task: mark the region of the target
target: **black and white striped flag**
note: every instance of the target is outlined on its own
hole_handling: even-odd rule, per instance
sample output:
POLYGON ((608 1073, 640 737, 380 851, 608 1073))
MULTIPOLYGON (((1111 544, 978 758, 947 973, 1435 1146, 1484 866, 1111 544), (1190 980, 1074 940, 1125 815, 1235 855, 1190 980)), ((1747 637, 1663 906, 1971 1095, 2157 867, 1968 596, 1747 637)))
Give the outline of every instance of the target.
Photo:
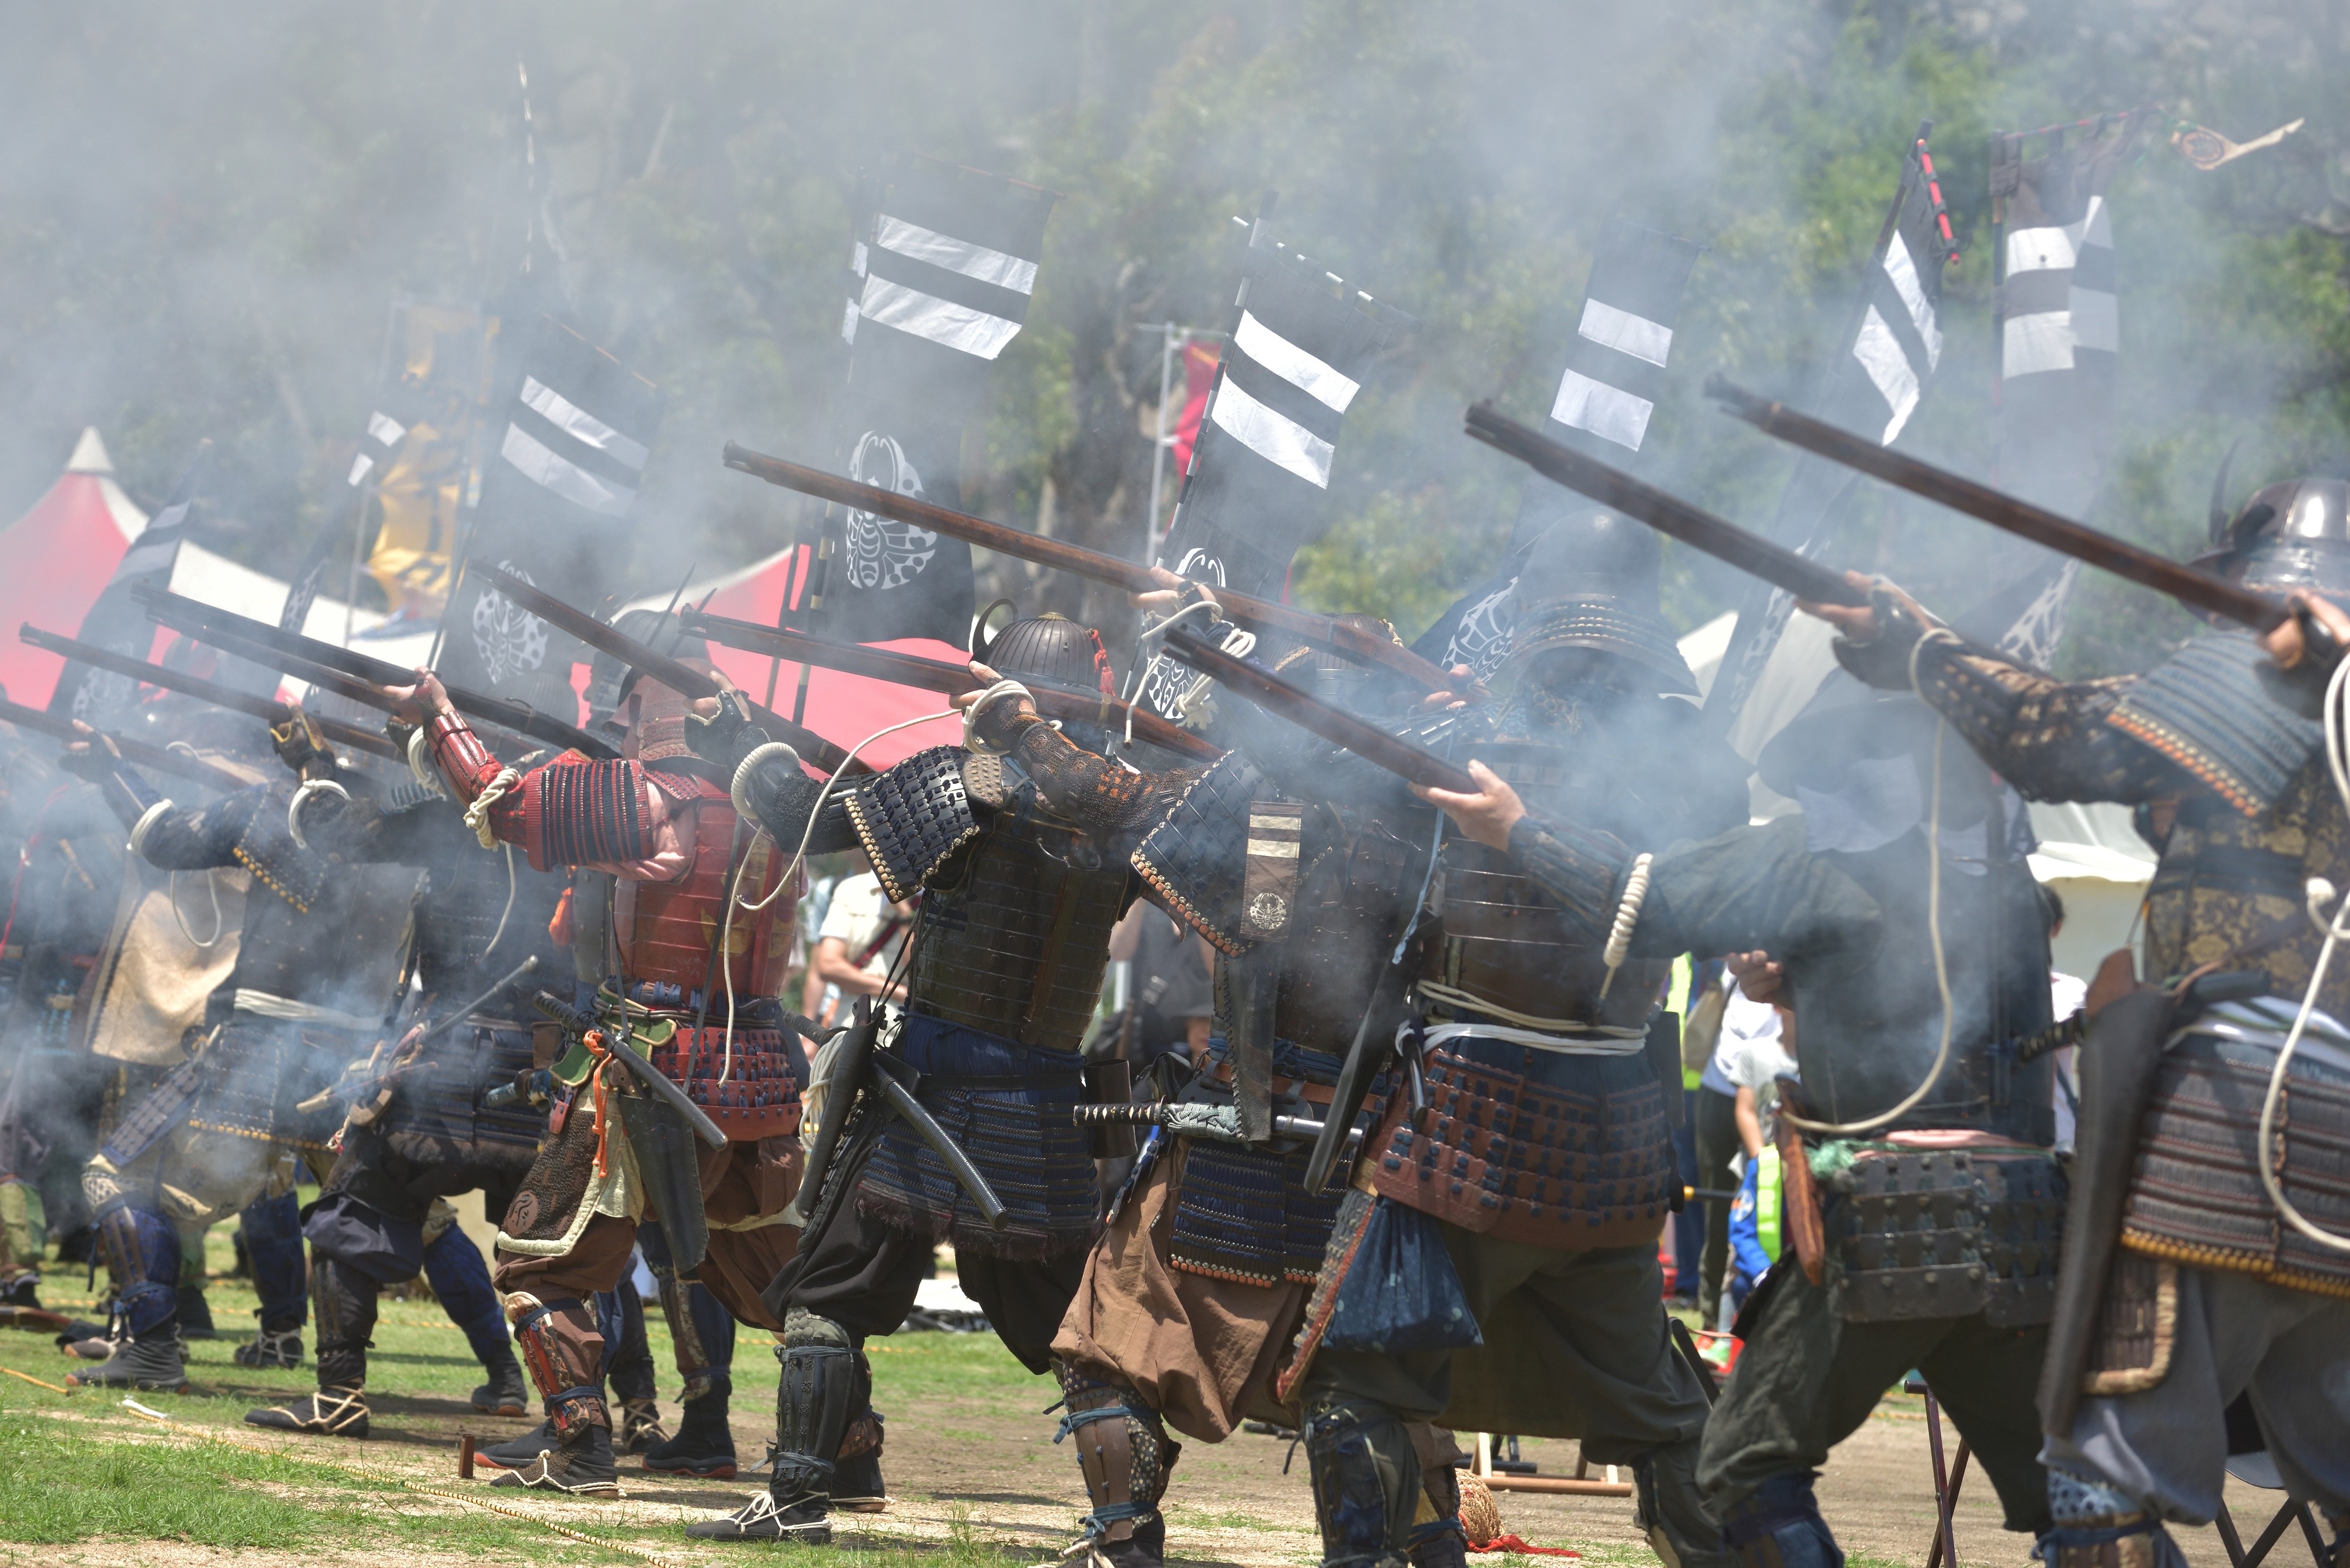
POLYGON ((1159 562, 1180 575, 1260 597, 1280 597, 1293 556, 1327 526, 1326 499, 1344 421, 1377 357, 1396 332, 1417 323, 1267 234, 1259 223, 1246 248, 1231 343, 1221 360, 1159 562))
MULTIPOLYGON (((2158 109, 2138 109, 2034 132, 1993 137, 1991 186, 2002 269, 1995 297, 2001 351, 1995 484, 2062 515, 2083 519, 2102 490, 2113 444, 2119 326, 2108 193, 2115 176, 2142 151, 2164 118, 2158 109), (2037 140, 2045 149, 2036 157, 2025 156, 2037 140)), ((1987 541, 1982 601, 1955 623, 2025 664, 2045 669, 2055 652, 2078 563, 2002 535, 1987 541)))
POLYGON ((390 467, 418 415, 403 408, 404 418, 382 405, 408 401, 397 395, 404 389, 400 382, 394 382, 378 408, 370 411, 363 434, 346 477, 348 485, 355 489, 371 481, 380 482, 384 472, 390 467))
MULTIPOLYGON (((494 456, 485 465, 474 526, 466 551, 469 564, 499 566, 575 604, 594 605, 614 590, 629 557, 626 520, 637 494, 664 409, 660 389, 548 316, 534 323, 521 355, 519 382, 494 456)), ((569 667, 584 656, 577 644, 494 590, 483 574, 467 569, 449 605, 441 671, 454 682, 570 712, 569 667)))
MULTIPOLYGON (((1907 426, 1939 367, 1942 342, 1941 301, 1944 271, 1958 251, 1928 138, 1928 120, 1907 149, 1897 192, 1864 272, 1857 307, 1843 350, 1825 367, 1818 393, 1810 399, 1821 418, 1890 445, 1907 426)), ((1791 596, 1758 582, 1747 584, 1731 636, 1704 705, 1724 733, 1734 723, 1773 656, 1794 607, 1791 596)), ((1806 454, 1799 454, 1767 533, 1775 541, 1810 555, 1822 547, 1827 514, 1857 477, 1849 467, 1806 454)))
MULTIPOLYGON (((853 295, 847 302, 841 329, 852 353, 842 435, 845 471, 850 478, 957 510, 963 510, 962 465, 965 431, 983 416, 993 366, 1023 328, 1034 293, 1045 226, 1058 197, 1035 186, 922 159, 907 159, 883 185, 852 249, 853 295)), ((870 513, 834 508, 826 520, 823 619, 833 634, 865 643, 926 636, 963 647, 974 607, 971 553, 967 544, 870 513)))

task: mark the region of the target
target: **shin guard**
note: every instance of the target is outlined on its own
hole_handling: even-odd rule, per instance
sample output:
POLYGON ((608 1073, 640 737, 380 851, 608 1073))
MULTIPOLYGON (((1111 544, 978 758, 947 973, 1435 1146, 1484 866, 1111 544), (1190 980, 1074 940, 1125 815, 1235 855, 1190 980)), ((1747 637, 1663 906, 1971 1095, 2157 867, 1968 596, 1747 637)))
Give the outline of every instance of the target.
POLYGON ((2049 1501, 2054 1526, 2040 1538, 2034 1552, 2045 1568, 2184 1568, 2185 1559, 2160 1522, 2118 1490, 2052 1466, 2046 1470, 2049 1501))
POLYGON ((126 1332, 133 1336, 152 1332, 176 1320, 182 1250, 177 1230, 160 1214, 126 1206, 113 1207, 96 1217, 99 1241, 116 1295, 116 1308, 126 1332))
POLYGON ((600 1383, 604 1346, 588 1307, 577 1298, 560 1298, 544 1303, 524 1292, 506 1295, 504 1304, 525 1366, 542 1397, 557 1438, 567 1443, 589 1427, 609 1429, 610 1422, 600 1383))
POLYGON ((1324 1549, 1323 1568, 1402 1568, 1412 1523, 1423 1493, 1421 1463, 1404 1423, 1374 1404, 1339 1400, 1315 1406, 1305 1413, 1303 1435, 1324 1549))
POLYGON ((777 1398, 777 1449, 773 1467, 769 1495, 778 1507, 789 1508, 827 1500, 840 1444, 857 1404, 857 1354, 842 1326, 800 1310, 787 1317, 785 1343, 776 1352, 782 1366, 777 1398))
POLYGON ((359 1390, 365 1386, 368 1352, 378 1316, 380 1286, 374 1279, 321 1251, 313 1257, 310 1286, 317 1331, 317 1359, 318 1385, 321 1390, 359 1390))
POLYGON ((1157 1508, 1180 1447, 1168 1438, 1159 1417, 1131 1390, 1093 1379, 1068 1364, 1055 1360, 1053 1367, 1064 1391, 1066 1410, 1054 1441, 1073 1438, 1092 1510, 1082 1521, 1087 1540, 1107 1546, 1139 1540, 1149 1559, 1157 1560, 1163 1552, 1163 1524, 1157 1508))
POLYGON ((1449 1460, 1431 1466, 1423 1451, 1420 1495, 1407 1542, 1407 1556, 1412 1568, 1466 1568, 1466 1539, 1461 1517, 1461 1501, 1457 1471, 1449 1460))

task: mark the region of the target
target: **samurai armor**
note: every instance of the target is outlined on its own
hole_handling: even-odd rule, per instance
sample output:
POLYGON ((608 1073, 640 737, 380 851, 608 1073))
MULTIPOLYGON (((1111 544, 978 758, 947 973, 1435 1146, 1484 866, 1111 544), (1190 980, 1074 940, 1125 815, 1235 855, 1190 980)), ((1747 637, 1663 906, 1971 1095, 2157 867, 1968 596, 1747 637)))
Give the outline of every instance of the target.
POLYGON ((1048 1054, 1076 1053, 1092 1022, 1107 963, 1109 933, 1125 908, 1128 877, 1123 867, 1087 867, 1087 845, 1072 836, 1064 847, 1048 853, 1031 823, 1025 831, 999 827, 978 839, 950 882, 930 889, 910 967, 910 992, 920 1012, 1013 1044, 1039 1047, 1048 1054))
POLYGON ((323 1152, 341 1120, 341 1106, 332 1101, 316 1111, 299 1111, 299 1105, 337 1081, 347 1063, 367 1044, 354 1033, 316 1024, 279 1021, 240 1012, 227 1020, 200 1060, 204 1083, 189 1111, 188 1125, 202 1130, 291 1145, 306 1150, 323 1152))
POLYGON ((901 763, 862 781, 847 794, 845 809, 886 893, 893 902, 906 900, 928 884, 951 855, 983 831, 971 808, 962 771, 971 754, 959 746, 941 746, 925 751, 901 763))
POLYGON ((2066 1189, 2053 1155, 1972 1150, 1869 1150, 1862 1152, 1831 1181, 1826 1224, 1839 1312, 1849 1322, 1965 1317, 1980 1313, 1997 1327, 2025 1327, 2051 1321, 2066 1189))
MULTIPOLYGON (((2284 1223, 2262 1185, 2258 1165, 2258 1130, 2263 1099, 2294 1005, 2270 998, 2215 1007, 2172 1037, 2164 1052, 2140 1125, 2137 1153, 2122 1218, 2121 1246, 2135 1252, 2190 1266, 2251 1272, 2281 1286, 2350 1297, 2350 1256, 2315 1244, 2284 1223)), ((2314 1224, 2338 1234, 2350 1230, 2350 1033, 2318 1014, 2313 1018, 2294 1054, 2277 1109, 2276 1175, 2286 1198, 2314 1224)))
MULTIPOLYGON (((1184 1139, 1182 1163, 1175 1178, 1174 1214, 1168 1239, 1168 1266, 1181 1272, 1251 1284, 1314 1283, 1319 1276, 1342 1192, 1307 1193, 1302 1185, 1311 1141, 1284 1140, 1295 1147, 1262 1148, 1206 1138, 1184 1139)), ((1335 1057, 1279 1041, 1273 1051, 1274 1111, 1315 1120, 1326 1116, 1338 1064, 1335 1057)), ((1223 1041, 1211 1041, 1211 1064, 1181 1095, 1185 1103, 1229 1104, 1232 1069, 1223 1041)), ((1383 1108, 1384 1080, 1376 1083, 1365 1106, 1374 1127, 1383 1108)))
POLYGON ((513 1082, 518 1073, 534 1066, 532 1034, 527 1025, 471 1021, 455 1026, 426 1048, 429 1054, 398 1080, 396 1096, 380 1123, 387 1134, 426 1137, 472 1148, 480 1158, 515 1158, 525 1164, 535 1155, 546 1117, 543 1110, 526 1106, 499 1111, 480 1108, 480 1096, 490 1088, 513 1082))
MULTIPOLYGON (((730 923, 725 909, 730 881, 743 904, 758 904, 775 890, 791 858, 764 835, 752 835, 735 862, 738 820, 725 791, 700 777, 645 770, 644 787, 660 790, 673 812, 693 807, 691 860, 684 874, 667 882, 621 880, 616 898, 620 928, 627 931, 620 969, 632 982, 673 985, 683 994, 718 987, 732 986, 738 1012, 750 998, 773 995, 788 957, 795 904, 787 898, 771 913, 753 914, 737 908, 730 923), (728 953, 723 965, 714 952, 723 929, 728 953)), ((576 770, 567 764, 542 769, 534 780, 576 770)))
POLYGON ((2269 661, 2253 632, 2234 630, 2199 637, 2129 687, 2106 721, 2178 764, 2248 817, 2267 813, 2323 743, 2322 725, 2284 707, 2260 675, 2269 661))
POLYGON ((879 1134, 855 1192, 858 1210, 890 1227, 979 1254, 1033 1259, 1055 1255, 1091 1242, 1098 1199, 1088 1134, 1074 1125, 1072 1110, 1085 1096, 1079 1053, 1032 1047, 916 1012, 905 1020, 894 1054, 920 1075, 915 1092, 920 1103, 962 1149, 1006 1207, 1007 1225, 991 1231, 941 1158, 902 1118, 892 1116, 879 1134))
POLYGON ((596 1187, 598 1147, 597 1119, 584 1095, 581 1101, 571 1102, 559 1126, 552 1126, 547 1143, 529 1168, 498 1226, 501 1247, 511 1241, 527 1242, 530 1252, 558 1251, 582 1222, 577 1210, 596 1187))
POLYGON ((1233 750, 1207 770, 1187 791, 1168 816, 1147 835, 1130 857, 1132 866, 1169 905, 1225 954, 1238 954, 1251 940, 1243 898, 1250 804, 1272 792, 1263 774, 1243 752, 1233 750))
POLYGON ((745 1026, 739 1014, 748 1010, 738 1003, 738 1019, 730 1045, 723 1026, 695 1027, 681 1025, 649 1054, 652 1064, 684 1089, 689 1098, 712 1118, 732 1142, 754 1142, 766 1137, 795 1136, 800 1129, 801 1109, 799 1073, 805 1070, 796 1040, 773 1026, 745 1026))
POLYGON ((1473 1049, 1521 1055, 1526 1065, 1518 1071, 1485 1064, 1448 1047, 1430 1051, 1425 1066, 1425 1104, 1415 1110, 1398 1101, 1377 1140, 1374 1185, 1381 1196, 1496 1239, 1565 1250, 1628 1245, 1653 1239, 1667 1215, 1679 1177, 1666 1130, 1660 1086, 1645 1056, 1554 1056, 1480 1041, 1473 1049))

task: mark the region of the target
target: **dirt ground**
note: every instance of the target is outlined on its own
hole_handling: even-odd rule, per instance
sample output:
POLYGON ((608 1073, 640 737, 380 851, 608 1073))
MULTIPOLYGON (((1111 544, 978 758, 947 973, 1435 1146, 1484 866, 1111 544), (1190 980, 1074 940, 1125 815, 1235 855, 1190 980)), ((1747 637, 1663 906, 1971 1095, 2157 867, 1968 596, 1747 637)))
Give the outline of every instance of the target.
MULTIPOLYGON (((885 1514, 838 1518, 837 1545, 902 1561, 941 1555, 946 1563, 1047 1564, 1070 1540, 1086 1503, 1076 1465, 1066 1445, 1054 1446, 1051 1381, 1029 1376, 988 1335, 911 1334, 872 1341, 877 1404, 888 1416, 885 1469, 893 1504, 885 1514)), ((429 1301, 386 1304, 372 1377, 373 1436, 363 1444, 294 1438, 286 1451, 345 1459, 523 1507, 528 1514, 631 1538, 681 1563, 711 1561, 675 1532, 678 1522, 737 1506, 758 1483, 673 1480, 644 1473, 636 1459, 622 1459, 625 1504, 575 1504, 457 1480, 454 1452, 461 1431, 495 1441, 528 1426, 473 1415, 462 1395, 479 1375, 454 1329, 429 1301)), ((1302 1456, 1277 1437, 1244 1433, 1220 1446, 1186 1444, 1168 1500, 1170 1559, 1256 1568, 1311 1564, 1319 1558, 1302 1456)), ((1923 1564, 1933 1530, 1933 1485, 1922 1403, 1896 1395, 1832 1459, 1819 1490, 1824 1511, 1855 1563, 1923 1564)), ((225 1338, 192 1347, 196 1396, 156 1401, 181 1421, 243 1439, 261 1436, 238 1421, 244 1410, 308 1387, 310 1374, 248 1372, 230 1362, 251 1298, 224 1282, 213 1293, 225 1338)), ((1500 1498, 1504 1528, 1538 1545, 1572 1548, 1592 1564, 1645 1564, 1657 1561, 1631 1527, 1631 1501, 1509 1492, 1500 1498)), ((0 1520, 0 1562, 115 1568, 205 1563, 232 1553, 168 1542, 95 1540, 69 1545, 9 1546, 0 1520)), ((738 1344, 734 1435, 745 1464, 755 1463, 773 1437, 774 1368, 763 1336, 745 1333, 738 1344)), ((1959 1563, 2024 1565, 2031 1539, 2001 1531, 1996 1503, 1978 1472, 1967 1479, 1955 1522, 1959 1563)), ((45 1407, 56 1418, 121 1428, 122 1441, 153 1439, 104 1397, 58 1399, 10 1378, 0 1382, 0 1405, 45 1407)), ((0 1364, 53 1381, 70 1366, 41 1337, 0 1334, 0 1364)), ((2230 1483, 2228 1498, 2248 1539, 2270 1518, 2278 1498, 2230 1483)), ((2177 1532, 2194 1568, 2227 1568, 2218 1534, 2208 1529, 2177 1532)), ((1537 1440, 1523 1449, 1546 1476, 1574 1473, 1573 1444, 1537 1440)), ((349 1553, 382 1568, 459 1559, 405 1549, 349 1553)), ((677 1385, 659 1311, 650 1314, 653 1352, 665 1394, 677 1385)), ((246 1551, 234 1553, 242 1563, 270 1564, 280 1554, 311 1563, 338 1561, 339 1553, 246 1551)), ((2295 1532, 2279 1544, 2274 1562, 2290 1565, 2305 1551, 2295 1532)), ((462 1511, 457 1502, 402 1497, 402 1508, 462 1511)))

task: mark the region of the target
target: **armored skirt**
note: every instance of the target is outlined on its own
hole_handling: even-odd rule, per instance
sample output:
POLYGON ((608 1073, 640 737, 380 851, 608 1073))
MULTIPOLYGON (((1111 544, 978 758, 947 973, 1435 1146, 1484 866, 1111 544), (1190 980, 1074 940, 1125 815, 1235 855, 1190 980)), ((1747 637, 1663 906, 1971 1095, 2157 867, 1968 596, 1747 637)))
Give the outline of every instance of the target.
MULTIPOLYGON (((1306 1292, 1316 1279, 1339 1204, 1339 1193, 1308 1194, 1302 1186, 1309 1147, 1268 1151, 1212 1138, 1178 1136, 1161 1127, 1144 1147, 1119 1210, 1087 1259, 1085 1278, 1054 1343, 1055 1355, 1097 1378, 1131 1387, 1171 1426, 1187 1436, 1216 1442, 1248 1417, 1295 1425, 1296 1415, 1274 1396, 1272 1386, 1303 1321, 1306 1292)), ((1274 1057, 1274 1111, 1310 1119, 1326 1116, 1337 1059, 1282 1042, 1274 1057)), ((1220 1037, 1211 1042, 1211 1064, 1180 1096, 1187 1104, 1229 1106, 1232 1069, 1220 1037)), ((1382 1082, 1363 1116, 1377 1122, 1382 1082)))

